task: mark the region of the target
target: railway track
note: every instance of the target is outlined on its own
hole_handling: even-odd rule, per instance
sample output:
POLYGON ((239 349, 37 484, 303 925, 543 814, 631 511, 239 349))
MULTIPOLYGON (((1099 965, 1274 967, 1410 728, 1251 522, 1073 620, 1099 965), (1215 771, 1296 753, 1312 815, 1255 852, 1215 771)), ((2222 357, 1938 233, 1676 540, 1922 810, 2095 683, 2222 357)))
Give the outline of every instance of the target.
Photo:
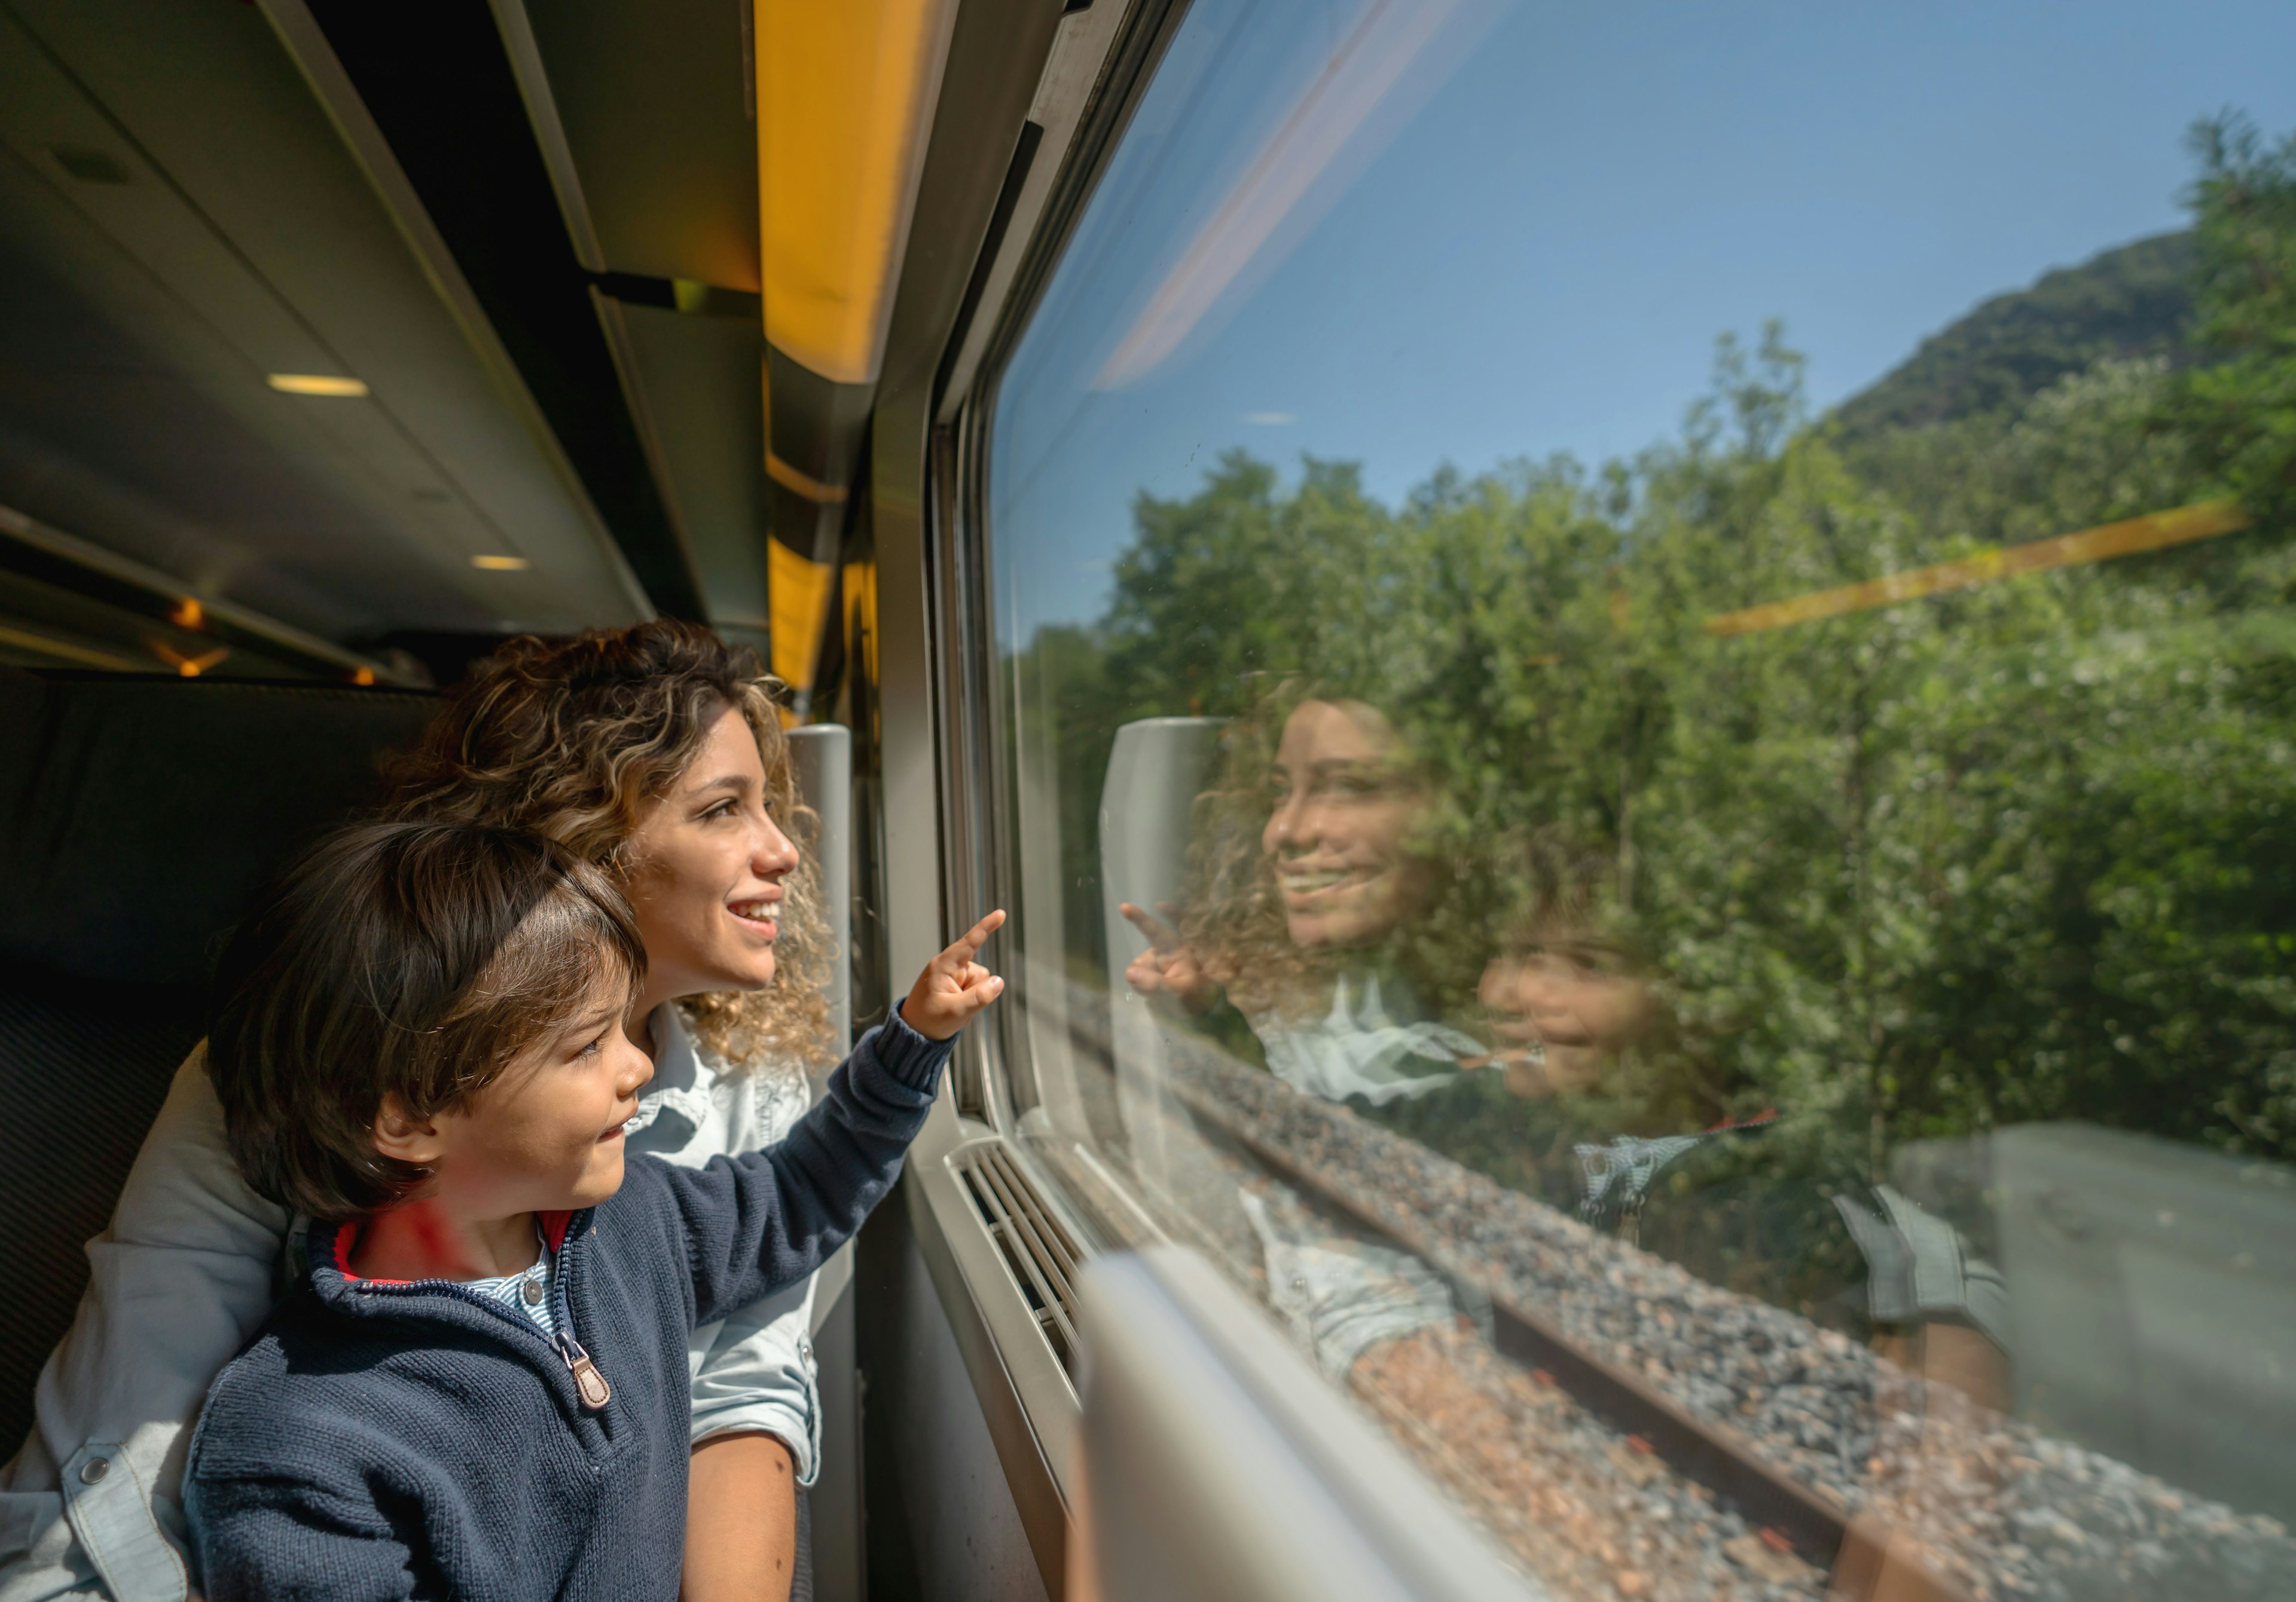
MULTIPOLYGON (((1980 1409, 1795 1314, 1713 1286, 1505 1188, 1347 1108, 1308 1097, 1193 1036, 1167 1030, 1160 1069, 1100 1114, 1123 1122, 1135 1175, 1164 1225, 1250 1277, 1261 1272, 1261 1243, 1242 1222, 1238 1190, 1273 1182, 1347 1235, 1389 1242, 1489 1300, 1489 1340, 1448 1334, 1415 1356, 1468 1382, 1441 1395, 1350 1381, 1438 1478, 1448 1482, 1530 1565, 1570 1597, 1882 1598, 1902 1602, 2152 1602, 2173 1598, 2246 1602, 2296 1596, 2296 1542, 2276 1520, 2198 1498, 2112 1459, 1980 1409), (1160 1126, 1177 1142, 1159 1156, 1160 1126)), ((1071 1040, 1114 1081, 1113 1043, 1079 1026, 1107 1015, 1079 994, 1069 1009, 1071 1040)))
MULTIPOLYGON (((1865 1594, 1842 1582, 1879 1575, 1886 1555, 1843 1511, 1761 1459, 1739 1432, 1696 1415, 1632 1370, 1590 1350, 1548 1317, 1501 1292, 1490 1294, 1496 1350, 1535 1375, 1559 1385, 1592 1415, 1694 1482, 1815 1568, 1835 1577, 1834 1590, 1849 1598, 1865 1594)), ((1358 1195, 1245 1127, 1210 1095, 1183 1093, 1185 1105, 1247 1150, 1267 1171, 1430 1262, 1442 1263, 1447 1251, 1410 1222, 1367 1206, 1358 1195)), ((1900 1558, 1893 1565, 1892 1602, 1974 1602, 1966 1589, 1900 1558)))

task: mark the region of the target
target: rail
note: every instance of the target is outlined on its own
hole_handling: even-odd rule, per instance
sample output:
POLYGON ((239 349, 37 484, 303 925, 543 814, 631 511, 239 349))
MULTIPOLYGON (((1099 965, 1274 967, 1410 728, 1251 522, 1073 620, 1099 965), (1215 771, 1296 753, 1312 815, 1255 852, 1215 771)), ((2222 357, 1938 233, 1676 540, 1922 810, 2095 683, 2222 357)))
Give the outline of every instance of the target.
MULTIPOLYGON (((1840 1584, 1845 1576, 1879 1573, 1885 1555, 1843 1512, 1759 1458, 1739 1432, 1700 1418, 1635 1373, 1587 1348, 1550 1319, 1501 1293, 1491 1295, 1496 1348, 1503 1355, 1554 1382, 1590 1413, 1628 1438, 1644 1443, 1678 1473, 1704 1485, 1752 1524, 1783 1539, 1806 1561, 1836 1577, 1836 1593, 1856 1595, 1840 1584)), ((1217 1099, 1196 1090, 1182 1090, 1181 1100, 1278 1176, 1429 1261, 1440 1261, 1445 1253, 1423 1230, 1365 1206, 1354 1193, 1230 1118, 1217 1099)), ((1949 1580, 1899 1558, 1892 1570, 1892 1602, 1971 1602, 1969 1592, 1949 1580)))
MULTIPOLYGON (((1488 1342, 1436 1329, 1349 1370, 1349 1384, 1433 1474, 1472 1504, 1520 1557, 1573 1595, 1796 1595, 1948 1602, 2024 1595, 2082 1595, 2131 1602, 2170 1590, 2252 1602, 2296 1594, 2296 1539, 2279 1520, 2217 1502, 1931 1383, 1801 1315, 1720 1287, 1601 1233, 1352 1110, 1300 1092, 1200 1038, 1166 1026, 1146 1058, 1126 1058, 1126 1177, 1049 1124, 1029 1138, 1111 1238, 1179 1238, 1251 1274, 1262 1238, 1223 1197, 1266 1176, 1344 1234, 1361 1230, 1418 1258, 1490 1307, 1488 1342), (1164 1198, 1151 1220, 1133 1193, 1164 1198)), ((1116 1071, 1106 999, 1058 977, 1069 988, 1066 1033, 1093 1072, 1116 1071)))
MULTIPOLYGON (((1973 1602, 1969 1590, 1902 1553, 1889 1553, 1866 1526, 1759 1455, 1742 1433, 1693 1412, 1640 1375, 1593 1350, 1552 1318, 1496 1286, 1479 1287, 1490 1295, 1496 1348, 1503 1356, 1557 1386, 1595 1418, 1707 1490, 1777 1545, 1831 1578, 1831 1596, 1864 1597, 1887 1567, 1891 1602, 1973 1602)), ((1457 1255, 1416 1219, 1368 1204, 1358 1189, 1267 1137, 1200 1080, 1177 1075, 1168 1087, 1190 1114, 1233 1142, 1271 1173, 1430 1263, 1446 1265, 1457 1255)), ((1113 1074, 1112 1042, 1081 1024, 1095 1009, 1071 1008, 1071 1040, 1113 1074)), ((1237 1071, 1189 1041, 1167 1034, 1166 1043, 1216 1074, 1237 1071)))

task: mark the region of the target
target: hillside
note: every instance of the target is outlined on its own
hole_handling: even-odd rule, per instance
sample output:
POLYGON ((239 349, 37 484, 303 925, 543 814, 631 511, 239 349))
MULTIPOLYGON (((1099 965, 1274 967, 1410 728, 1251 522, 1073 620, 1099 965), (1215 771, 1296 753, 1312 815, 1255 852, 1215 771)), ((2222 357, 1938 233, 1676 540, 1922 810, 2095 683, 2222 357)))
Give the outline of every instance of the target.
POLYGON ((1991 412, 2013 404, 2104 356, 2183 355, 2182 338, 2193 309, 2191 284, 2196 246, 2189 231, 2151 237, 2101 254, 2079 266, 2049 272, 2029 289, 1995 297, 1923 341, 1906 361, 1837 409, 1845 438, 1853 441, 1894 428, 1915 427, 1991 412))

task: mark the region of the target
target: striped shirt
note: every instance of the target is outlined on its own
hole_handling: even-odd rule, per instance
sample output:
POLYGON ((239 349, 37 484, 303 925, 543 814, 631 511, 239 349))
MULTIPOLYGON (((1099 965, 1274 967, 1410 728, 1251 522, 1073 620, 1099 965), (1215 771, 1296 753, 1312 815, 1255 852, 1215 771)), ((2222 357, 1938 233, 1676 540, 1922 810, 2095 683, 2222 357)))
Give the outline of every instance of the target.
POLYGON ((495 1300, 527 1316, 547 1337, 557 1334, 553 1289, 554 1255, 537 1217, 536 1228, 541 1248, 537 1262, 525 1271, 513 1275, 486 1278, 463 1282, 466 1289, 495 1300))

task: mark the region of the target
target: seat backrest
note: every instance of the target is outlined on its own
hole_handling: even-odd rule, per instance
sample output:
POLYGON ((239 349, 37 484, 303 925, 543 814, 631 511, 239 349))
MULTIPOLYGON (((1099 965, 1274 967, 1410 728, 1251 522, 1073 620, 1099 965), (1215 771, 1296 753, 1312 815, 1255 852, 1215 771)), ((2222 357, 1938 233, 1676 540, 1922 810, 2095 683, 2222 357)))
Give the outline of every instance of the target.
POLYGON ((11 1451, 29 1425, 32 1386, 47 1353, 68 1326, 87 1276, 83 1244, 102 1226, 174 1070, 204 1028, 204 977, 246 903, 293 851, 373 799, 383 754, 411 740, 437 704, 430 695, 322 686, 0 671, 0 1091, 9 1113, 0 1123, 0 1238, 9 1240, 11 1312, 0 1324, 0 1457, 11 1451))

